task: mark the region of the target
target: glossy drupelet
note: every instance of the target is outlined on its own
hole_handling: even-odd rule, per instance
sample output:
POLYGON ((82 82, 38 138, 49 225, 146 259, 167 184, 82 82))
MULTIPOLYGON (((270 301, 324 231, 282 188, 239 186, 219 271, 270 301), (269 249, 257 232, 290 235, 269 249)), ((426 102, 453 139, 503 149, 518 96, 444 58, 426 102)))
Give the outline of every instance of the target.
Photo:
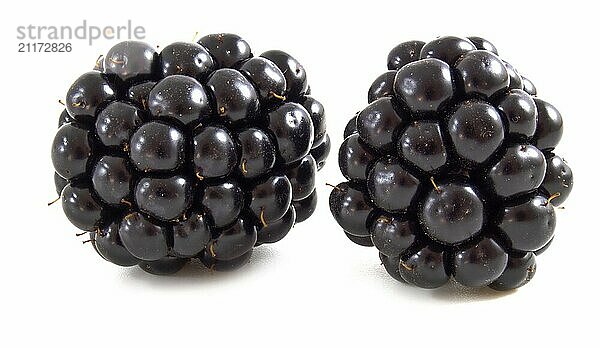
POLYGON ((157 275, 174 274, 192 259, 198 259, 209 268, 219 271, 233 270, 247 263, 255 246, 279 241, 298 223, 313 215, 316 205, 315 175, 323 166, 330 150, 330 141, 326 131, 325 109, 321 103, 309 94, 306 71, 298 61, 283 51, 269 51, 255 57, 248 43, 235 34, 213 34, 202 37, 197 43, 178 42, 165 46, 160 53, 152 46, 141 42, 127 41, 115 45, 104 58, 98 61, 94 70, 79 77, 68 90, 64 109, 59 118, 59 128, 52 146, 52 160, 55 167, 54 180, 66 217, 78 228, 90 232, 92 244, 102 258, 120 266, 138 265, 145 271, 157 275))
POLYGON ((565 201, 573 186, 573 173, 565 161, 554 153, 562 135, 563 119, 555 107, 537 96, 537 89, 530 80, 520 75, 514 67, 499 57, 497 49, 491 42, 479 37, 460 38, 447 36, 429 42, 409 41, 394 47, 388 55, 388 70, 375 79, 368 91, 368 105, 347 123, 338 156, 340 170, 348 181, 336 185, 329 196, 331 212, 347 237, 356 244, 377 247, 385 270, 395 279, 424 288, 438 288, 452 279, 468 287, 490 287, 497 290, 509 290, 522 286, 531 280, 536 271, 536 257, 546 250, 553 240, 556 223, 556 207, 565 201))

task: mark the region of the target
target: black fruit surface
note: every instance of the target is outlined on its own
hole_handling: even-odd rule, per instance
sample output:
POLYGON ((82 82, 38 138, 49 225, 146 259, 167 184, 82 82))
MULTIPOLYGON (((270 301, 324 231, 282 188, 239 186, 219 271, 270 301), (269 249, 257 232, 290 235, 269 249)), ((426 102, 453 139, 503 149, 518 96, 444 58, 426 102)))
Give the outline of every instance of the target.
POLYGON ((260 228, 257 233, 257 244, 269 243, 273 243, 278 241, 284 238, 289 232, 297 220, 296 212, 293 204, 288 209, 288 210, 283 217, 267 225, 260 228))
POLYGON ((532 279, 535 274, 537 265, 536 264, 536 257, 534 253, 529 252, 521 255, 509 256, 506 268, 500 276, 494 282, 489 285, 491 288, 499 291, 516 289, 528 283, 532 279))
POLYGON ((99 113, 95 124, 96 132, 101 142, 106 146, 117 146, 121 147, 126 146, 131 136, 135 130, 142 122, 142 111, 136 107, 128 103, 117 101, 111 103, 99 113))
POLYGON ((182 176, 177 175, 166 178, 144 178, 140 180, 136 186, 134 195, 136 204, 140 211, 153 217, 164 221, 174 220, 181 217, 188 208, 191 203, 191 181, 182 176))
POLYGON ((356 121, 357 131, 360 137, 366 144, 375 149, 385 151, 395 147, 395 140, 397 137, 397 133, 402 128, 405 117, 404 113, 399 114, 394 107, 394 103, 391 97, 383 97, 373 102, 358 114, 356 121))
POLYGON ((97 71, 91 71, 80 76, 71 86, 67 92, 65 100, 66 110, 71 117, 80 122, 87 122, 95 120, 97 116, 97 111, 108 103, 116 98, 117 91, 115 91, 116 86, 115 78, 97 71))
POLYGON ((240 62, 244 61, 252 56, 251 49, 248 43, 238 35, 229 33, 221 33, 217 34, 209 34, 199 39, 198 43, 210 53, 216 63, 218 68, 229 68, 237 66, 240 62))
POLYGON ((229 131, 225 127, 212 126, 208 126, 200 129, 193 139, 193 146, 194 150, 193 154, 196 176, 199 178, 214 178, 226 176, 234 169, 238 162, 237 147, 229 131))
POLYGON ((88 130, 74 123, 67 123, 59 128, 55 136, 52 146, 51 155, 53 164, 57 173, 62 177, 66 179, 72 179, 85 173, 93 150, 93 141, 88 130))
POLYGON ((476 49, 475 45, 469 39, 452 36, 444 36, 433 40, 425 44, 422 48, 420 54, 420 59, 431 58, 437 58, 449 64, 454 65, 458 59, 459 59, 468 52, 472 51, 476 49))
POLYGON ((133 266, 139 263, 141 261, 133 256, 122 244, 119 234, 119 223, 113 222, 103 228, 98 230, 95 235, 94 243, 97 250, 100 255, 107 260, 117 265, 126 267, 133 266))
POLYGON ((426 58, 408 64, 402 67, 397 73, 394 82, 394 94, 411 112, 418 113, 438 112, 453 97, 454 89, 451 68, 446 62, 435 58, 426 58))
POLYGON ((195 43, 183 42, 176 42, 164 47, 160 53, 161 74, 162 78, 173 75, 184 75, 192 77, 201 82, 205 82, 209 74, 216 69, 216 65, 212 56, 208 53, 207 49, 200 45, 195 43))
POLYGON ((257 92, 249 80, 240 71, 228 68, 224 68, 216 71, 211 75, 207 83, 208 88, 214 97, 216 112, 218 116, 225 120, 230 122, 247 121, 251 121, 257 116, 259 109, 259 101, 257 92))
POLYGON ((95 231, 100 225, 103 218, 103 212, 104 210, 98 199, 95 198, 90 188, 73 184, 67 184, 62 191, 61 195, 62 201, 62 207, 66 216, 73 225, 79 229, 86 231, 95 231))
POLYGON ((317 165, 317 170, 321 170, 324 166, 327 158, 331 150, 331 142, 330 138, 328 134, 326 134, 322 143, 318 146, 312 149, 310 153, 315 160, 317 165))
POLYGON ((282 72, 274 62, 262 57, 253 57, 245 62, 240 68, 240 69, 249 79, 253 81, 262 100, 267 101, 271 99, 283 99, 286 91, 286 79, 282 72))
POLYGON ((142 261, 139 263, 139 267, 146 272, 155 275, 170 275, 176 273, 184 267, 188 263, 189 259, 174 257, 176 256, 167 256, 155 261, 142 261))
POLYGON ((317 190, 315 189, 307 198, 297 201, 292 201, 292 206, 293 204, 296 214, 296 222, 300 222, 304 221, 310 217, 314 212, 316 208, 317 200, 317 190))
POLYGON ((159 119, 171 118, 179 121, 185 124, 200 122, 211 115, 211 110, 205 88, 195 79, 191 77, 179 75, 166 77, 156 84, 149 93, 148 102, 150 112, 154 118, 159 119))
POLYGON ((518 73, 514 67, 499 57, 496 47, 485 38, 445 36, 429 42, 411 41, 399 44, 389 52, 387 70, 375 80, 368 90, 368 105, 348 121, 338 153, 338 164, 346 181, 335 186, 331 192, 329 202, 331 212, 347 237, 357 245, 377 247, 383 267, 394 279, 428 289, 440 287, 452 279, 468 287, 490 287, 496 290, 515 289, 529 282, 536 271, 536 257, 548 249, 554 237, 558 206, 563 203, 573 188, 573 172, 567 163, 554 152, 562 136, 563 118, 554 106, 538 97, 535 85, 518 73))
POLYGON ((279 50, 271 50, 261 54, 260 56, 266 58, 274 63, 284 75, 286 82, 286 95, 288 98, 295 99, 307 93, 308 86, 306 70, 304 68, 297 60, 287 53, 279 50))
POLYGON ((314 128, 311 117, 307 111, 302 105, 294 103, 285 103, 273 111, 268 114, 269 129, 273 132, 276 142, 276 146, 281 157, 286 164, 288 164, 299 160, 308 154, 311 150, 314 139, 314 128))
POLYGON ((124 81, 129 81, 138 80, 136 81, 151 80, 157 78, 159 71, 159 56, 154 47, 146 43, 137 41, 123 41, 115 45, 109 50, 104 59, 104 72, 108 75, 115 75, 124 81))
POLYGON ((136 168, 141 171, 146 172, 175 170, 182 165, 185 155, 185 144, 186 140, 184 134, 176 127, 168 124, 155 121, 150 121, 139 127, 130 139, 128 148, 130 158, 136 168))
POLYGON ((481 231, 484 221, 484 206, 478 195, 470 185, 455 183, 442 184, 431 189, 422 202, 418 212, 418 218, 424 232, 428 237, 441 243, 452 245, 467 240, 481 231))
POLYGON ((389 97, 393 96, 393 91, 394 81, 396 74, 396 70, 391 70, 393 71, 388 71, 382 74, 375 79, 368 91, 368 102, 370 103, 380 98, 385 97, 389 97))
POLYGON ((275 166, 277 150, 273 141, 265 131, 259 128, 248 128, 239 132, 237 136, 237 140, 241 147, 241 160, 239 161, 238 170, 245 178, 253 178, 265 174, 275 166))
POLYGON ((108 204, 122 204, 126 198, 130 195, 131 189, 131 183, 132 177, 127 159, 122 157, 102 156, 96 164, 92 173, 92 182, 94 190, 99 195, 102 200, 108 204))
POLYGON ((119 235, 122 242, 126 249, 135 257, 145 261, 156 261, 168 255, 167 236, 167 227, 158 225, 152 222, 139 212, 131 213, 124 217, 119 226, 119 235))
POLYGON ((426 43, 422 41, 415 40, 404 42, 399 44, 390 51, 388 55, 387 64, 388 69, 393 70, 397 70, 407 64, 419 59, 420 53, 422 49, 425 44, 426 43))
POLYGON ((90 232, 93 247, 103 259, 121 266, 138 266, 146 272, 157 275, 175 274, 194 258, 213 270, 227 271, 239 268, 248 262, 254 247, 279 241, 297 224, 313 215, 317 203, 316 174, 324 165, 331 148, 324 106, 311 95, 304 67, 288 53, 274 49, 254 58, 247 41, 234 34, 212 34, 202 37, 197 43, 175 42, 159 50, 143 42, 128 41, 117 44, 95 65, 94 70, 82 75, 69 87, 51 150, 55 188, 67 218, 76 228, 90 232))

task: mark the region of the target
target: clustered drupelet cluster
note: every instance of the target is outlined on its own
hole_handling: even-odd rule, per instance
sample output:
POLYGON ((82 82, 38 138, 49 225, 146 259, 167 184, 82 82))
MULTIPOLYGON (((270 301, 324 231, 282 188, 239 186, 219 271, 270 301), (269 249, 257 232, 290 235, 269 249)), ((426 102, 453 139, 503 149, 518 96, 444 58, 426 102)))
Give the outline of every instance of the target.
POLYGON ((243 266, 249 259, 254 246, 281 240, 296 223, 308 219, 316 207, 315 174, 324 165, 330 146, 323 105, 311 96, 304 67, 286 52, 272 50, 255 57, 246 41, 234 34, 213 34, 202 37, 197 43, 175 42, 160 50, 142 42, 128 41, 117 44, 98 62, 94 70, 80 76, 68 90, 52 149, 56 185, 66 217, 79 229, 90 232, 92 245, 104 259, 122 266, 138 265, 152 274, 168 274, 177 272, 193 257, 215 270, 230 270, 243 266))
POLYGON ((339 167, 348 181, 335 186, 330 195, 330 208, 335 218, 350 239, 360 245, 377 247, 382 262, 389 274, 397 280, 425 288, 438 288, 452 279, 468 287, 490 287, 497 290, 510 290, 526 284, 536 272, 535 256, 546 250, 553 238, 555 226, 555 207, 564 202, 572 188, 573 179, 571 169, 554 151, 562 135, 563 121, 556 107, 537 97, 536 86, 500 57, 493 43, 478 37, 463 38, 447 36, 429 42, 409 41, 396 46, 388 55, 388 71, 377 78, 368 91, 369 105, 348 122, 339 154, 339 167))

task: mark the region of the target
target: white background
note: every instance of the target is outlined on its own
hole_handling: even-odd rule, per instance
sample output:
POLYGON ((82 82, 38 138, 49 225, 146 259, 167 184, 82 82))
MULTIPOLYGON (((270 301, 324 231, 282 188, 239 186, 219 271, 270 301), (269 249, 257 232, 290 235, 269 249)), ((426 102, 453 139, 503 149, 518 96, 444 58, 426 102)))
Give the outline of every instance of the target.
POLYGON ((147 347, 320 346, 361 347, 456 346, 461 345, 525 347, 564 343, 598 345, 598 243, 598 157, 599 125, 597 12, 586 2, 568 1, 559 6, 549 2, 505 1, 488 2, 432 1, 363 1, 359 4, 278 0, 269 2, 195 1, 128 2, 122 1, 81 1, 13 2, 2 10, 2 58, 1 193, 2 210, 0 340, 2 347, 33 346, 147 347), (172 277, 154 277, 136 268, 124 269, 100 260, 89 244, 82 245, 58 204, 47 208, 46 203, 55 197, 49 149, 62 107, 57 103, 75 78, 93 66, 96 57, 116 42, 104 40, 88 46, 86 42, 73 40, 73 53, 17 53, 16 26, 21 25, 80 25, 84 18, 92 25, 122 25, 128 19, 146 28, 146 41, 163 46, 173 41, 190 41, 197 30, 202 35, 215 32, 235 32, 247 39, 256 54, 269 49, 284 49, 300 60, 307 70, 314 96, 325 104, 333 149, 328 165, 319 174, 319 206, 311 219, 295 227, 282 242, 256 249, 250 264, 236 273, 212 274, 195 265, 172 277), (363 248, 349 242, 329 214, 326 182, 341 182, 336 155, 346 120, 366 105, 366 92, 373 79, 386 70, 387 52, 397 43, 412 39, 428 41, 439 35, 482 36, 496 44, 502 56, 537 84, 539 96, 553 103, 562 113, 566 128, 557 152, 567 158, 575 173, 575 188, 563 210, 559 210, 555 244, 538 259, 538 273, 529 285, 515 292, 471 291, 452 286, 429 292, 401 284, 386 275, 374 248, 363 248))

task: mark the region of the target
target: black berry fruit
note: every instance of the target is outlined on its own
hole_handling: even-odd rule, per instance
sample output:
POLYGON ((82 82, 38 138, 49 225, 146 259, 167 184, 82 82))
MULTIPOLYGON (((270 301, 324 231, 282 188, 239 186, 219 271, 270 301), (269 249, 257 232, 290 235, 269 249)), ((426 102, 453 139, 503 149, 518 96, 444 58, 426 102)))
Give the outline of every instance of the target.
POLYGON ((493 289, 501 291, 514 289, 522 286, 529 282, 533 277, 536 271, 536 257, 534 253, 529 252, 522 254, 516 254, 513 256, 509 256, 506 268, 498 278, 491 284, 489 286, 493 289))
POLYGON ((155 261, 141 261, 138 266, 145 271, 151 274, 158 275, 168 275, 176 273, 180 270, 188 263, 189 259, 181 258, 173 256, 167 256, 155 261))
POLYGON ((111 103, 99 113, 96 119, 95 124, 96 133, 101 143, 106 146, 116 146, 120 147, 127 146, 130 138, 134 131, 142 122, 142 110, 126 102, 120 102, 116 101, 111 103))
POLYGON ((404 114, 396 112, 392 98, 388 97, 383 97, 368 105, 364 110, 359 113, 356 120, 357 126, 357 131, 359 136, 366 144, 375 149, 385 151, 395 147, 395 142, 396 134, 386 131, 390 129, 398 129, 403 122, 404 114))
POLYGON ((216 178, 226 176, 232 172, 238 162, 238 157, 236 145, 231 134, 226 128, 217 126, 208 126, 203 128, 194 136, 193 141, 194 153, 193 151, 195 171, 198 178, 216 178))
POLYGON ((85 173, 90 162, 94 145, 91 132, 85 128, 75 123, 66 123, 59 128, 55 136, 52 146, 52 161, 57 173, 62 177, 66 179, 73 179, 85 173))
POLYGON ((424 196, 417 213, 419 221, 424 233, 434 240, 449 245, 454 245, 469 239, 475 235, 481 232, 484 220, 484 210, 483 203, 471 185, 452 182, 446 184, 442 184, 431 190, 424 196))
POLYGON ((253 57, 245 62, 240 68, 241 72, 246 74, 247 77, 254 82, 260 97, 263 101, 267 102, 274 99, 282 99, 286 89, 286 80, 281 70, 271 61, 262 57, 253 57))
POLYGON ((114 90, 119 82, 117 78, 97 71, 92 71, 82 75, 72 84, 67 93, 65 101, 66 109, 71 117, 80 122, 96 120, 97 116, 97 112, 111 101, 116 99, 118 93, 114 90))
POLYGON ((316 161, 317 166, 317 170, 322 169, 330 152, 331 148, 330 135, 326 134, 322 143, 318 146, 312 149, 310 153, 316 161))
POLYGON ((185 152, 185 144, 186 140, 184 135, 178 127, 157 121, 150 121, 140 126, 131 137, 127 148, 132 164, 139 170, 144 172, 163 171, 175 170, 183 164, 185 152))
POLYGON ((213 58, 204 47, 197 43, 181 42, 176 42, 164 47, 160 54, 161 58, 160 62, 161 66, 161 76, 165 77, 173 75, 183 75, 195 78, 198 81, 205 82, 209 74, 215 70, 215 62, 213 58))
POLYGON ((427 43, 422 47, 419 58, 421 59, 432 58, 436 58, 445 62, 451 65, 454 65, 456 61, 466 53, 477 49, 475 46, 469 39, 452 36, 444 36, 433 40, 427 43))
POLYGON ((127 214, 120 223, 119 230, 119 235, 124 246, 134 257, 146 261, 155 261, 167 256, 168 252, 167 239, 166 233, 168 227, 156 224, 138 212, 127 214))
POLYGON ((237 141, 241 148, 240 160, 237 166, 237 171, 245 178, 252 179, 265 174, 275 166, 277 149, 274 142, 266 132, 259 128, 248 128, 242 130, 237 133, 237 141))
POLYGON ((345 127, 343 135, 344 139, 345 139, 351 135, 357 133, 357 118, 359 113, 355 113, 357 114, 351 118, 347 123, 345 127))
POLYGON ((307 198, 297 201, 292 201, 293 206, 296 214, 296 222, 300 222, 304 221, 310 217, 314 212, 316 208, 317 200, 317 190, 313 190, 313 191, 307 198))
POLYGON ((274 134, 278 151, 285 164, 289 164, 299 161, 311 151, 314 138, 314 128, 311 117, 307 111, 302 105, 293 103, 287 103, 280 106, 267 115, 268 127, 274 134))
POLYGON ((296 98, 303 95, 308 94, 308 85, 306 72, 303 66, 294 58, 285 52, 278 50, 272 50, 262 53, 260 56, 272 61, 280 70, 284 75, 286 82, 286 95, 290 98, 296 98))
POLYGON ((497 290, 510 290, 528 283, 536 272, 536 257, 545 251, 553 240, 556 222, 556 207, 565 201, 573 186, 573 174, 565 160, 553 153, 562 136, 563 123, 561 115, 554 106, 536 96, 537 90, 531 81, 521 76, 514 67, 499 57, 497 49, 491 42, 479 37, 462 38, 447 36, 430 42, 410 41, 394 47, 388 57, 388 70, 376 79, 368 90, 368 105, 348 122, 338 154, 339 168, 348 181, 336 185, 330 195, 329 203, 332 214, 349 239, 362 246, 376 246, 385 269, 395 279, 424 288, 438 288, 452 279, 468 287, 490 287, 497 290))
POLYGON ((63 189, 61 194, 63 210, 66 216, 73 225, 79 229, 86 231, 93 231, 98 228, 105 214, 105 210, 93 193, 91 188, 73 182, 66 185, 63 189))
POLYGON ((210 76, 207 85, 215 100, 215 109, 218 116, 225 120, 230 122, 247 121, 252 121, 257 117, 259 109, 259 101, 257 91, 251 83, 240 71, 228 68, 224 68, 215 71, 210 76))
POLYGON ((222 33, 218 34, 209 34, 199 39, 198 44, 205 48, 209 52, 216 64, 216 68, 230 68, 235 67, 247 59, 252 57, 251 49, 248 43, 238 35, 226 33, 222 33))
POLYGON ((393 89, 394 81, 396 74, 395 70, 385 72, 376 79, 374 81, 369 89, 368 94, 368 102, 370 103, 380 98, 388 96, 393 96, 393 89))
POLYGON ((175 219, 181 216, 189 207, 192 201, 191 188, 192 182, 184 177, 179 175, 166 178, 141 178, 134 189, 134 194, 135 202, 140 211, 157 219, 166 221, 175 219))
POLYGON ((257 235, 257 244, 268 243, 273 243, 278 241, 285 237, 290 230, 293 226, 295 222, 298 222, 296 212, 293 204, 288 209, 288 210, 283 217, 276 221, 266 226, 260 228, 257 235))
POLYGON ((126 267, 133 266, 139 263, 139 259, 133 256, 122 244, 119 234, 119 222, 115 221, 115 222, 108 224, 103 228, 97 231, 95 234, 94 242, 97 250, 100 255, 107 260, 115 264, 126 267))
POLYGON ((401 43, 395 47, 390 51, 388 55, 387 66, 389 70, 395 71, 399 69, 405 65, 419 59, 420 53, 425 43, 425 42, 414 40, 401 43))
POLYGON ((269 51, 255 57, 246 41, 234 34, 214 34, 202 37, 197 43, 177 42, 166 46, 159 52, 152 46, 141 42, 127 41, 115 45, 104 58, 98 60, 94 70, 79 77, 68 90, 51 153, 56 191, 60 196, 64 212, 71 223, 91 236, 91 243, 102 258, 120 266, 139 265, 144 271, 158 275, 173 274, 195 258, 215 271, 233 270, 247 264, 255 246, 276 242, 285 237, 295 224, 308 218, 314 212, 317 201, 315 174, 324 165, 331 146, 326 130, 325 108, 309 93, 306 71, 296 59, 282 51, 269 51))
POLYGON ((104 156, 99 159, 94 168, 92 174, 92 185, 95 191, 102 200, 108 204, 122 204, 126 198, 130 195, 131 189, 131 182, 132 176, 127 159, 123 157, 104 156))
POLYGON ((104 74, 111 75, 117 76, 121 81, 138 81, 151 80, 158 77, 160 60, 159 56, 154 47, 146 43, 135 41, 126 41, 115 44, 109 51, 104 59, 104 74))
POLYGON ((446 106, 453 96, 454 88, 450 65, 442 60, 434 58, 427 58, 410 63, 397 71, 393 88, 396 99, 408 108, 413 114, 426 113, 436 113, 446 106))
POLYGON ((176 120, 184 124, 197 124, 210 116, 211 110, 206 89, 195 79, 189 76, 177 75, 172 75, 164 78, 153 87, 149 94, 148 99, 149 111, 153 117, 160 120, 164 120, 168 118, 176 120))
POLYGON ((58 127, 60 128, 63 125, 67 123, 72 122, 75 120, 67 111, 65 108, 61 113, 59 117, 58 127))

